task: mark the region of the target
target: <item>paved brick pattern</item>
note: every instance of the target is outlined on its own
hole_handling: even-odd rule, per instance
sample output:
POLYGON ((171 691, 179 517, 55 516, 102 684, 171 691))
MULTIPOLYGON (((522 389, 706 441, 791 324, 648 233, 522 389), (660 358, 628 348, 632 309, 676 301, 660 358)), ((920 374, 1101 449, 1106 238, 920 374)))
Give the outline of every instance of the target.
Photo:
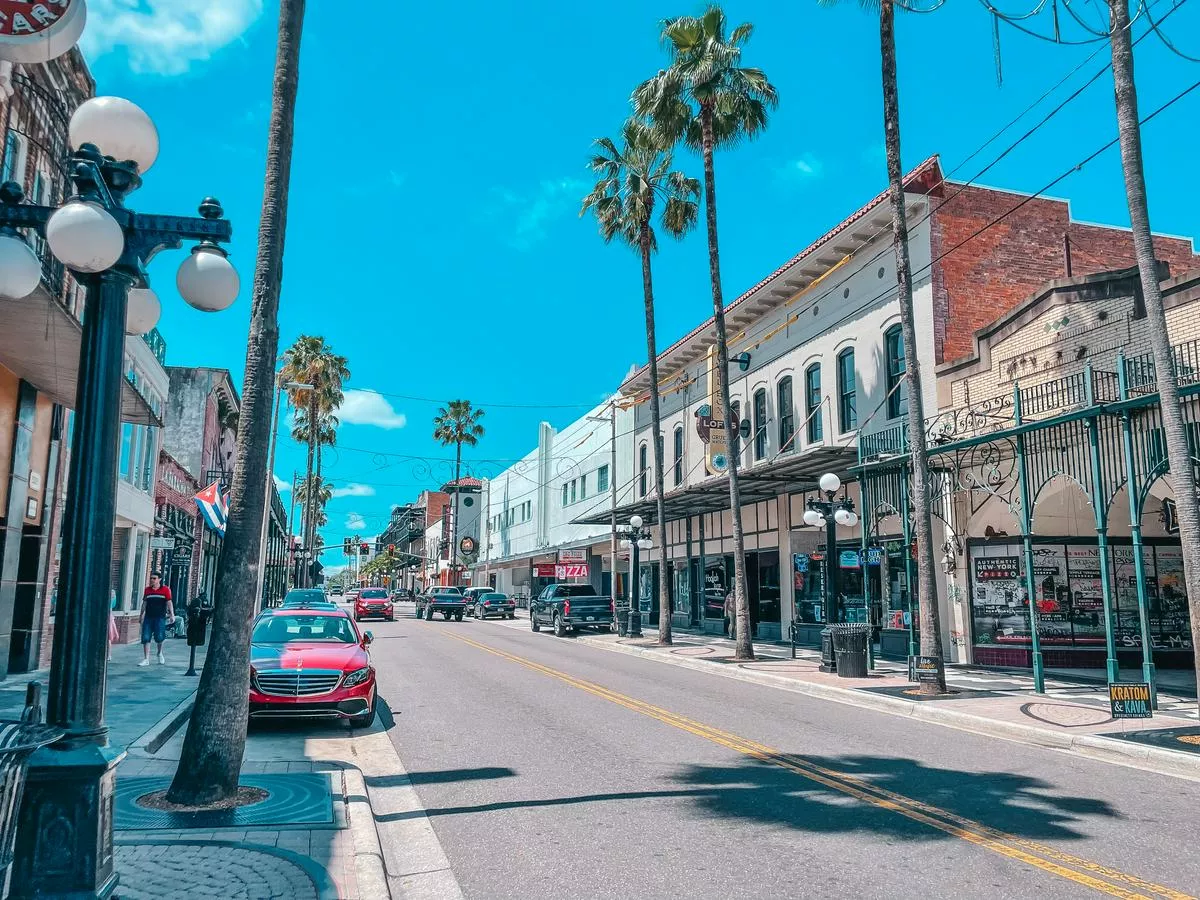
POLYGON ((318 900, 318 891, 312 879, 298 866, 274 854, 242 847, 232 847, 191 843, 164 843, 166 844, 116 845, 116 865, 120 878, 119 893, 123 900, 184 900, 188 898, 219 897, 228 900, 318 900))

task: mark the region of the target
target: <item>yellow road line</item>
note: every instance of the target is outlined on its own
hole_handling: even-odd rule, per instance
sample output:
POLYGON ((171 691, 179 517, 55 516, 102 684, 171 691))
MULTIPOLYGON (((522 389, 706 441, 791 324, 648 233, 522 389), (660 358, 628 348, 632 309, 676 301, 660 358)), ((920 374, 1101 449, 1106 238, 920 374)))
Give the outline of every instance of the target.
POLYGON ((1065 853, 1047 845, 1014 836, 926 803, 885 789, 855 776, 830 770, 798 757, 719 729, 519 656, 453 633, 440 632, 459 641, 563 682, 573 687, 727 748, 777 766, 877 807, 891 811, 1002 855, 1109 895, 1130 900, 1149 900, 1152 896, 1170 900, 1196 900, 1189 895, 1085 859, 1065 853))

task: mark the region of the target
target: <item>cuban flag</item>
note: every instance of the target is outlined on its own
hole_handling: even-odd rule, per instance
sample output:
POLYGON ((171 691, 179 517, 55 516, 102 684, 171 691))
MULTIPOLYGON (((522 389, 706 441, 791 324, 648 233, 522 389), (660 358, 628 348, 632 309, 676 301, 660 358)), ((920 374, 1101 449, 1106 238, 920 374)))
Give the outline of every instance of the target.
POLYGON ((220 534, 224 534, 228 508, 228 494, 221 495, 219 482, 215 482, 196 494, 194 498, 202 515, 209 527, 220 534))

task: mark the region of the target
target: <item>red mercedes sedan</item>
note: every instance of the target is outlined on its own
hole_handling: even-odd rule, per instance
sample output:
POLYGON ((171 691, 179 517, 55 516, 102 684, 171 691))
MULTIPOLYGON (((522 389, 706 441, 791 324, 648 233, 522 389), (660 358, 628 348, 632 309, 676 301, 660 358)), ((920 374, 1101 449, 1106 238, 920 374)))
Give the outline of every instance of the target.
POLYGON ((348 719, 353 726, 366 727, 374 722, 377 698, 375 671, 370 661, 369 648, 372 638, 371 632, 361 632, 344 609, 277 608, 263 611, 255 621, 252 633, 249 714, 251 719, 300 717, 348 719))

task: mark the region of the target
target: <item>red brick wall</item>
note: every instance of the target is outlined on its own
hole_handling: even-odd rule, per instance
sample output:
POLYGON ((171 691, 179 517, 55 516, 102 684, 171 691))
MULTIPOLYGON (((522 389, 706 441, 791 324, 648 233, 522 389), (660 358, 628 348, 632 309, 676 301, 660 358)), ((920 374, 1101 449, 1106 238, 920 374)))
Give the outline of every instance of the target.
MULTIPOLYGON (((935 265, 933 275, 936 353, 938 363, 958 359, 973 351, 973 333, 1019 304, 1047 281, 1065 276, 1064 236, 1070 234, 1074 276, 1134 266, 1132 240, 1129 230, 1071 222, 1066 201, 1039 199, 1031 200, 1017 211, 952 252, 935 265)), ((934 213, 932 221, 932 248, 934 256, 948 251, 1020 203, 1022 195, 969 186, 934 213)), ((1169 264, 1172 276, 1200 265, 1200 257, 1193 254, 1190 240, 1155 237, 1156 256, 1169 264)), ((933 194, 935 204, 959 190, 959 186, 948 182, 933 194)))

